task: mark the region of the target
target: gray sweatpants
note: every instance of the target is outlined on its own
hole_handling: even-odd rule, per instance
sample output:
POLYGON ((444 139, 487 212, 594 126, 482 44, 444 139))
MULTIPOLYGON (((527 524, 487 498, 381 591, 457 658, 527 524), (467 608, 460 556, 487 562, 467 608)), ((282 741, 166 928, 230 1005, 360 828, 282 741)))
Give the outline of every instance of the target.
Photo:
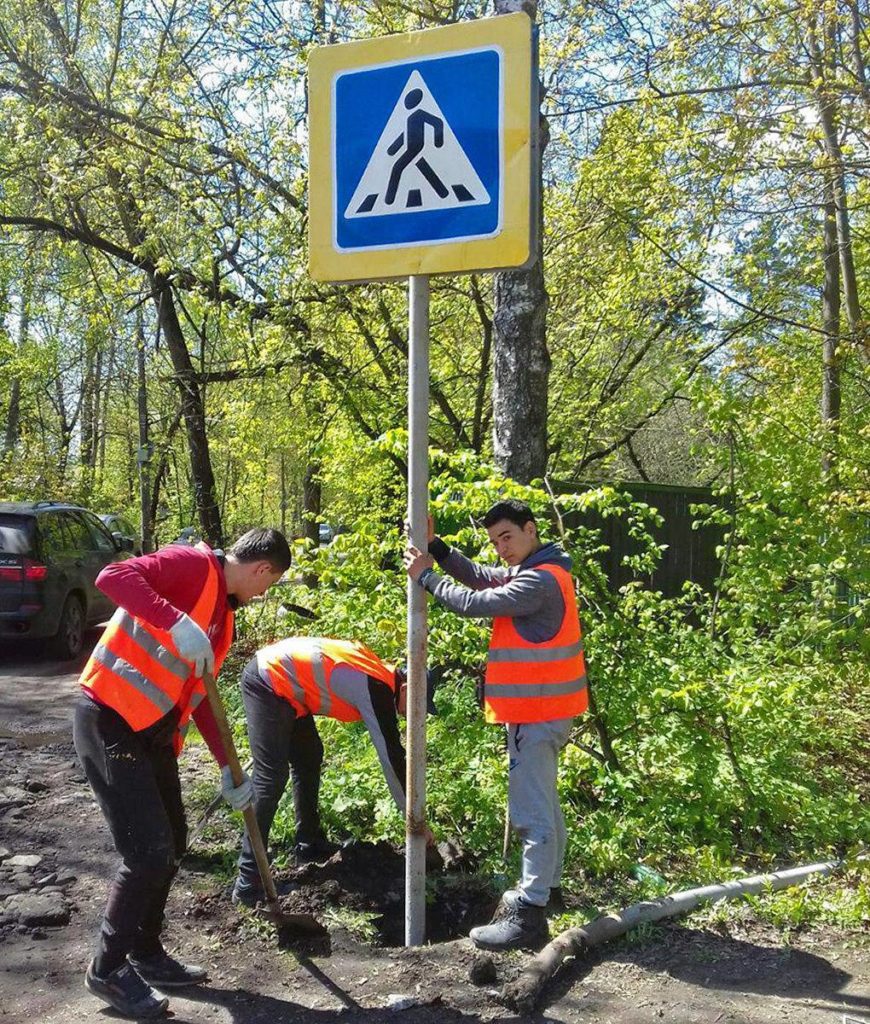
POLYGON ((556 786, 559 755, 568 740, 573 722, 573 717, 545 722, 507 725, 509 764, 508 806, 511 822, 522 843, 522 876, 519 889, 525 901, 543 907, 548 901, 550 888, 560 884, 566 844, 566 829, 556 786))

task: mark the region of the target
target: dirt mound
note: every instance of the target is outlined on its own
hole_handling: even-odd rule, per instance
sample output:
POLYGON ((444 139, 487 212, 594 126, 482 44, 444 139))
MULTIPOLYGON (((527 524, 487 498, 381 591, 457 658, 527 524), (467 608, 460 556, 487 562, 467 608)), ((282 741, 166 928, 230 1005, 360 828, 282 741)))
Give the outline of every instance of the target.
MULTIPOLYGON (((290 913, 312 913, 331 929, 340 926, 371 945, 386 947, 403 946, 405 927, 404 912, 405 854, 385 841, 374 843, 351 839, 328 859, 276 872, 281 908, 290 913)), ((472 927, 490 920, 500 894, 487 879, 467 872, 474 864, 453 842, 440 844, 440 870, 430 866, 427 873, 426 941, 442 942, 465 936, 472 927)), ((227 893, 198 892, 184 915, 203 922, 206 932, 225 938, 246 929, 246 916, 230 911, 227 893)))
MULTIPOLYGON (((370 944, 385 947, 404 945, 404 904, 405 864, 404 853, 383 840, 376 843, 351 840, 325 861, 305 864, 275 873, 282 909, 294 913, 312 913, 329 927, 342 927, 370 944)), ((486 879, 462 871, 474 866, 453 843, 443 845, 440 860, 448 867, 427 870, 427 942, 441 942, 465 936, 472 927, 489 920, 498 901, 498 893, 486 879)), ((228 900, 225 893, 199 892, 185 916, 206 921, 206 928, 222 935, 240 930, 244 917, 227 913, 228 900)))
MULTIPOLYGON (((325 862, 306 864, 281 873, 278 880, 288 894, 281 902, 288 910, 312 912, 357 931, 375 945, 400 947, 404 942, 405 854, 384 841, 374 843, 352 840, 325 862)), ((466 935, 471 927, 489 920, 499 896, 485 879, 462 872, 461 868, 470 866, 452 844, 442 844, 441 862, 450 865, 449 869, 429 870, 427 880, 427 940, 431 942, 445 941, 466 935)))

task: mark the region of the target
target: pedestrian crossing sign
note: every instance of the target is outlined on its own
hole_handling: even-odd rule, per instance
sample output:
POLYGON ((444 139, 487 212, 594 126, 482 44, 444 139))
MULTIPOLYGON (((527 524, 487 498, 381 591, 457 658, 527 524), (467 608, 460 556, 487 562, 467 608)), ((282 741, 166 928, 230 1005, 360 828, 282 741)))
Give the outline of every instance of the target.
POLYGON ((314 49, 309 64, 310 155, 309 214, 310 272, 316 280, 349 281, 424 274, 518 267, 530 261, 533 234, 532 115, 536 111, 532 24, 525 14, 520 13, 418 32, 314 49))

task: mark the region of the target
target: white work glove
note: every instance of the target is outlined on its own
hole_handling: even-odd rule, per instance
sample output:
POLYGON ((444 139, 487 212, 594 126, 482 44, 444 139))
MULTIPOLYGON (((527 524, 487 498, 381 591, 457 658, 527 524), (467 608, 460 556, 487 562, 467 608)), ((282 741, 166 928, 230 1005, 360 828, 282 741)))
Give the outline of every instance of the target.
POLYGON ((185 660, 193 663, 194 676, 201 677, 206 669, 213 674, 214 666, 214 653, 207 634, 187 614, 182 614, 181 618, 169 631, 179 655, 185 660))
POLYGON ((221 794, 234 810, 242 811, 254 803, 254 793, 252 781, 244 770, 242 783, 238 786, 234 784, 230 767, 228 765, 221 768, 221 794))

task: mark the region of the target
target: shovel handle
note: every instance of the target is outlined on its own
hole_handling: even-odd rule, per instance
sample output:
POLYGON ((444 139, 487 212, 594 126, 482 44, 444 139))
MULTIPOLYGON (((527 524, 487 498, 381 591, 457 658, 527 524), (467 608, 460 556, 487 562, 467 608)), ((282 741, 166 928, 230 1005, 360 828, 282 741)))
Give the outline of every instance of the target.
MULTIPOLYGON (((203 682, 227 759, 234 785, 240 786, 245 776, 238 756, 229 723, 212 673, 206 670, 202 675, 203 682)), ((280 913, 277 894, 266 851, 253 806, 249 805, 242 813, 270 910, 280 913)))

